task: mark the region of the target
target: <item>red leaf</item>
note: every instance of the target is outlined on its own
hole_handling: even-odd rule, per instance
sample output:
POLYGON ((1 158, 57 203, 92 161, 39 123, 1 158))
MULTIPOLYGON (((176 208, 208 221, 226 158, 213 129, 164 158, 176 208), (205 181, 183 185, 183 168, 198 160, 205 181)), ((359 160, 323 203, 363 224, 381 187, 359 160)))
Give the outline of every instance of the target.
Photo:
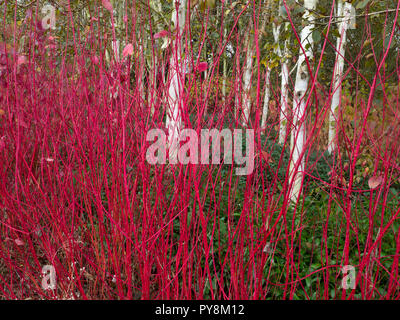
POLYGON ((208 66, 207 62, 200 62, 197 67, 198 68, 196 68, 198 72, 202 72, 206 70, 207 70, 208 66))
POLYGON ((154 35, 154 39, 157 39, 165 37, 169 35, 168 31, 164 30, 163 30, 159 32, 154 35))
POLYGON ((18 246, 23 246, 24 244, 25 243, 21 240, 17 238, 17 239, 14 240, 15 244, 18 246))
POLYGON ((92 61, 95 65, 99 65, 99 59, 95 54, 92 58, 92 61))
POLYGON ((370 188, 370 189, 374 189, 378 187, 383 182, 383 178, 380 176, 376 177, 375 175, 374 177, 372 177, 368 180, 368 184, 370 188))
POLYGON ((131 56, 133 55, 133 46, 130 42, 129 44, 127 44, 123 50, 123 56, 124 58, 128 56, 128 55, 131 56))
POLYGON ((111 2, 108 0, 102 0, 102 3, 105 8, 106 9, 112 13, 113 9, 111 2))
POLYGON ((261 155, 264 160, 268 163, 271 163, 272 161, 271 156, 266 152, 262 150, 261 151, 261 155))
POLYGON ((27 63, 27 60, 25 56, 21 55, 19 57, 18 55, 17 64, 18 65, 19 65, 27 63))

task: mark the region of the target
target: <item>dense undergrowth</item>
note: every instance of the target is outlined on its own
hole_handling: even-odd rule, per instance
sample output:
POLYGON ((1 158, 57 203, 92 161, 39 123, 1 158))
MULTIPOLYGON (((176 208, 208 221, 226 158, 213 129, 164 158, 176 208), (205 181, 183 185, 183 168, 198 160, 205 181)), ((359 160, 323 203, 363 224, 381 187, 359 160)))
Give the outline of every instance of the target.
MULTIPOLYGON (((386 108, 385 122, 372 124, 374 115, 368 100, 375 88, 365 93, 356 91, 351 102, 345 92, 342 100, 352 108, 351 122, 347 113, 338 121, 339 140, 338 149, 330 156, 326 151, 326 117, 330 92, 312 102, 319 112, 309 112, 305 121, 310 136, 305 153, 306 165, 302 194, 297 202, 290 201, 289 161, 291 156, 288 135, 284 146, 277 142, 278 100, 271 102, 271 115, 266 128, 258 128, 259 111, 254 112, 251 126, 256 130, 255 170, 248 176, 235 176, 236 164, 202 165, 150 165, 146 160, 146 132, 153 128, 165 128, 166 93, 168 89, 168 75, 153 83, 149 72, 145 81, 139 77, 144 60, 136 43, 135 54, 118 59, 107 59, 101 49, 111 45, 103 38, 96 40, 95 31, 103 31, 92 26, 86 32, 87 37, 69 34, 73 41, 58 49, 55 38, 29 20, 35 31, 20 50, 11 51, 13 35, 9 34, 1 53, 7 59, 1 74, 0 103, 0 299, 396 299, 400 298, 399 273, 400 233, 399 132, 398 86, 392 89, 383 107, 379 103, 373 108, 386 108), (53 291, 42 287, 42 267, 51 264, 56 270, 57 284, 53 291), (342 289, 343 267, 349 265, 355 268, 355 289, 342 289), (382 127, 390 127, 392 131, 380 133, 382 127), (26 57, 26 61, 18 62, 20 56, 26 57)), ((203 93, 204 80, 198 72, 186 85, 183 121, 185 126, 199 130, 203 128, 240 128, 235 110, 235 98, 242 93, 241 87, 232 85, 225 99, 203 93)), ((158 56, 160 65, 168 64, 169 54, 158 56)), ((232 83, 241 81, 240 74, 233 73, 232 83)), ((396 73, 383 79, 389 82, 400 75, 396 73)))

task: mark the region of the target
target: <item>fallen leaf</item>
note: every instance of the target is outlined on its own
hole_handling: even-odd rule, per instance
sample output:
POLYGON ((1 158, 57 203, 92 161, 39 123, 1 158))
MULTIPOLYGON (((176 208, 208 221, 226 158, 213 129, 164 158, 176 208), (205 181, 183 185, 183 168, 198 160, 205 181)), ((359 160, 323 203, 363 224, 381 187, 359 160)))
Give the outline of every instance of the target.
POLYGON ((266 243, 265 247, 263 248, 263 252, 267 254, 273 253, 271 252, 273 251, 271 243, 267 242, 269 243, 266 243))
POLYGON ((25 56, 21 55, 19 57, 18 55, 17 64, 18 66, 22 64, 28 63, 27 62, 27 60, 25 56))
POLYGON ((380 176, 373 176, 375 177, 371 177, 368 181, 368 184, 370 188, 370 189, 374 189, 378 187, 383 182, 383 178, 380 176))
POLYGON ((0 109, 0 116, 3 116, 5 113, 6 112, 2 109, 0 109))
POLYGON ((266 152, 262 150, 261 149, 261 153, 260 153, 263 159, 268 163, 272 163, 272 159, 270 155, 266 152))
POLYGON ((159 32, 154 35, 154 39, 157 39, 165 37, 169 35, 168 31, 164 30, 163 30, 159 32))
POLYGON ((17 246, 23 246, 24 244, 25 243, 21 240, 17 238, 17 239, 14 240, 14 242, 15 242, 17 246))
POLYGON ((131 56, 133 55, 133 51, 134 49, 132 44, 130 43, 128 44, 127 44, 123 50, 123 56, 124 58, 128 56, 128 55, 131 56))
POLYGON ((198 72, 202 72, 206 70, 207 70, 208 66, 207 62, 200 62, 197 67, 196 69, 198 72))
POLYGON ((99 65, 99 59, 95 54, 92 58, 92 60, 93 64, 98 65, 99 65))

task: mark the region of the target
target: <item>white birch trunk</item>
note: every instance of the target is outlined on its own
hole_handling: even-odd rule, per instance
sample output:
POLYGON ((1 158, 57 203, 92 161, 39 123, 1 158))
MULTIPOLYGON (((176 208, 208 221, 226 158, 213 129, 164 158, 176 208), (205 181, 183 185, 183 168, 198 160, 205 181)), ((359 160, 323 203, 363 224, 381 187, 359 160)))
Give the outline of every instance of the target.
MULTIPOLYGON (((224 56, 223 59, 223 75, 222 86, 222 90, 223 100, 226 101, 226 88, 227 70, 227 63, 226 52, 224 56)), ((225 26, 224 33, 224 39, 226 39, 227 30, 225 26)), ((226 51, 226 49, 224 50, 226 51)))
POLYGON ((169 75, 169 84, 166 123, 166 127, 168 131, 168 148, 169 162, 172 164, 176 164, 178 159, 177 160, 179 145, 179 139, 182 123, 182 117, 181 113, 182 103, 183 84, 182 74, 185 68, 184 64, 181 60, 181 39, 185 24, 186 4, 186 0, 179 0, 178 11, 177 13, 175 5, 174 8, 171 20, 173 27, 175 27, 175 39, 172 46, 173 50, 170 60, 169 75))
POLYGON ((235 118, 238 124, 240 122, 241 110, 241 93, 240 95, 241 90, 242 82, 241 84, 240 69, 240 51, 238 47, 236 49, 236 66, 235 89, 234 94, 235 92, 235 103, 234 110, 235 118))
MULTIPOLYGON (((155 107, 157 94, 155 94, 155 93, 157 89, 157 72, 159 68, 158 63, 159 65, 158 56, 158 47, 156 48, 154 57, 152 57, 152 61, 150 61, 150 71, 151 69, 149 76, 150 79, 148 91, 148 103, 151 104, 150 109, 151 115, 153 116, 155 112, 155 107)), ((158 12, 162 12, 162 5, 160 1, 158 0, 150 0, 150 7, 155 9, 158 12)), ((156 33, 157 32, 161 31, 159 26, 154 26, 153 24, 153 31, 154 29, 156 33)))
POLYGON ((339 106, 342 89, 342 83, 344 64, 344 60, 346 43, 347 39, 346 34, 349 27, 350 22, 351 10, 352 8, 350 3, 343 3, 343 0, 339 0, 338 5, 337 15, 340 17, 341 21, 339 24, 339 31, 340 37, 337 38, 336 51, 336 60, 333 77, 334 84, 333 87, 333 93, 329 118, 329 126, 328 149, 330 155, 336 148, 337 143, 336 138, 336 122, 337 110, 339 106))
MULTIPOLYGON (((223 58, 223 74, 222 87, 222 91, 223 99, 225 102, 226 98, 226 86, 227 72, 227 68, 226 47, 225 48, 225 54, 223 58)), ((224 21, 224 40, 226 39, 227 33, 226 21, 224 21)), ((226 0, 224 6, 225 8, 229 6, 229 0, 226 0)), ((224 11, 220 14, 224 15, 224 11)))
POLYGON ((264 99, 262 115, 261 122, 261 128, 265 128, 266 126, 266 122, 268 114, 269 109, 270 93, 270 76, 271 70, 269 64, 267 67, 265 81, 265 86, 264 99))
MULTIPOLYGON (((223 73, 222 90, 222 95, 225 102, 226 99, 226 88, 227 70, 227 65, 226 56, 224 56, 223 61, 223 73)), ((224 31, 224 38, 226 38, 226 28, 224 31)))
POLYGON ((251 81, 253 61, 253 56, 254 52, 253 51, 251 37, 251 33, 249 32, 247 38, 246 62, 245 69, 243 75, 243 86, 244 92, 242 102, 242 125, 247 126, 249 120, 251 109, 251 81))
POLYGON ((313 43, 312 32, 314 28, 314 18, 312 12, 316 8, 317 0, 304 0, 305 11, 303 15, 303 18, 306 23, 301 32, 301 45, 304 50, 305 55, 300 47, 295 84, 293 110, 293 128, 291 138, 291 149, 290 174, 289 183, 291 184, 290 197, 291 201, 296 201, 300 194, 304 173, 304 157, 303 153, 306 136, 305 128, 306 116, 305 110, 307 98, 307 93, 310 77, 306 60, 311 60, 313 57, 313 43))
MULTIPOLYGON (((280 106, 281 104, 280 118, 279 141, 279 143, 283 145, 286 141, 287 123, 288 122, 287 115, 289 109, 288 106, 288 95, 289 77, 288 56, 289 52, 288 51, 288 40, 285 40, 283 53, 281 65, 281 99, 280 106)), ((285 25, 285 32, 289 30, 290 23, 286 22, 285 25)))
MULTIPOLYGON (((262 114, 261 121, 261 128, 265 128, 269 109, 270 93, 270 72, 271 74, 270 62, 269 62, 267 67, 266 74, 265 82, 266 82, 265 86, 264 99, 262 114)), ((274 42, 277 47, 274 49, 274 53, 276 53, 280 57, 279 40, 280 27, 273 24, 273 32, 274 42)))

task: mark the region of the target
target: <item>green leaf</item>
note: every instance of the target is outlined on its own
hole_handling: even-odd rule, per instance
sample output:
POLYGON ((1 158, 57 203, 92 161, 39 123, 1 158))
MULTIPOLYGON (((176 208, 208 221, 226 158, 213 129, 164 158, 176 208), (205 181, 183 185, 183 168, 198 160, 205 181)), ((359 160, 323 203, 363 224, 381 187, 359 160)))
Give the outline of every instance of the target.
POLYGON ((356 9, 364 9, 370 1, 371 0, 365 0, 360 2, 359 2, 356 7, 356 9))
POLYGON ((338 29, 333 29, 332 31, 332 35, 338 38, 342 37, 341 36, 338 29))
POLYGON ((319 43, 321 40, 321 32, 318 30, 314 30, 312 34, 313 39, 315 43, 319 43))

